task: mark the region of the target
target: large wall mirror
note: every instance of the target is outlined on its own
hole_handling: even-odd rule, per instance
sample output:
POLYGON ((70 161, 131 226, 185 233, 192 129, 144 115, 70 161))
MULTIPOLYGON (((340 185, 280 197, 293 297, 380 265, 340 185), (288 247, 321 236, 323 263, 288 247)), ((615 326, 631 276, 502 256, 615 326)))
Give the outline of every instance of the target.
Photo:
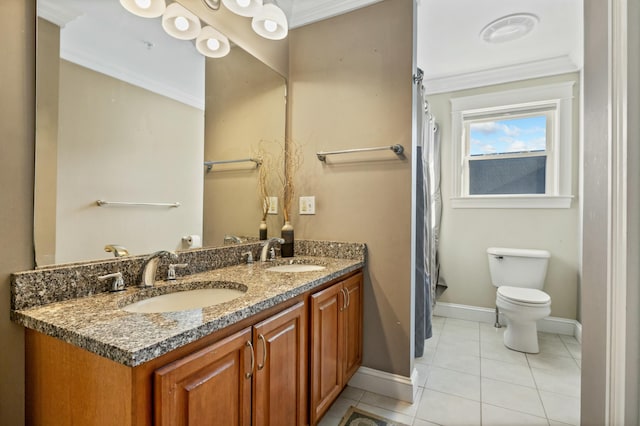
MULTIPOLYGON (((124 246, 131 255, 149 253, 160 249, 177 250, 188 248, 182 237, 199 235, 204 246, 223 245, 224 235, 257 236, 262 214, 258 187, 259 167, 252 161, 214 165, 209 172, 204 161, 222 161, 266 156, 272 159, 269 179, 274 180, 284 143, 286 82, 284 77, 233 43, 230 53, 222 59, 206 58, 198 53, 193 42, 174 39, 163 31, 160 18, 148 19, 137 17, 124 10, 118 0, 38 0, 35 212, 34 227, 37 266, 107 258, 114 256, 103 248, 108 244, 124 246), (97 200, 135 204, 99 204, 97 200)), ((268 222, 274 233, 281 218, 271 214, 268 222)))

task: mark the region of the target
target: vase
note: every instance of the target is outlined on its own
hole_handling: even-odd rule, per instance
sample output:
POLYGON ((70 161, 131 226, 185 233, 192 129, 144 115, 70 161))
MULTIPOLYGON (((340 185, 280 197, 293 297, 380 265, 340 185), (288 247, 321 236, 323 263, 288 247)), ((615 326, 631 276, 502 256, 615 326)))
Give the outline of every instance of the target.
POLYGON ((265 220, 262 220, 259 227, 259 240, 266 240, 267 238, 267 225, 265 220))
POLYGON ((281 231, 281 236, 285 243, 281 243, 281 257, 294 257, 294 229, 290 222, 286 221, 281 231))

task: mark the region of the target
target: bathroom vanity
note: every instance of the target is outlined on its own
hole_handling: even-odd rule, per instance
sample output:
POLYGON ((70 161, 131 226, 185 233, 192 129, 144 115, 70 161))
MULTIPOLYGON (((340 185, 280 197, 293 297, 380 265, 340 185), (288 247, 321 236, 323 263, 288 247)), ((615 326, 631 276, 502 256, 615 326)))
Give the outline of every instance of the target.
MULTIPOLYGON (((127 261, 132 272, 140 260, 130 259, 61 267, 14 274, 12 292, 12 319, 26 327, 26 400, 27 424, 140 425, 200 425, 204 424, 247 425, 316 424, 361 364, 362 356, 362 307, 365 248, 362 244, 296 242, 302 255, 289 260, 278 259, 275 264, 306 264, 323 266, 322 270, 301 272, 278 272, 270 269, 274 262, 239 263, 242 251, 258 251, 260 244, 246 244, 223 248, 188 251, 180 254, 180 261, 189 263, 189 273, 172 282, 158 281, 152 289, 141 289, 129 282, 126 290, 118 293, 100 292, 90 287, 96 283, 95 277, 118 266, 127 271, 127 261), (244 294, 230 301, 207 307, 174 312, 132 313, 121 309, 145 297, 220 284, 243 284, 244 294), (61 288, 64 274, 71 282, 62 296, 44 295, 47 285, 61 288), (217 267, 207 269, 196 260, 204 257, 217 267), (42 304, 29 302, 29 296, 40 300, 61 299, 42 304), (91 293, 78 298, 69 295, 84 291, 91 293)), ((158 278, 166 272, 160 264, 158 278)))

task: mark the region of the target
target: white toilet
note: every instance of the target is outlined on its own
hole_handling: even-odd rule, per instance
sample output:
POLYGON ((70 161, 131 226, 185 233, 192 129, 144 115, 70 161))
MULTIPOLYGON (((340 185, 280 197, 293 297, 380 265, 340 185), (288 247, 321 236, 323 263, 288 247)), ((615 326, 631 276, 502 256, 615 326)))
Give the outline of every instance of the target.
POLYGON ((492 282, 497 288, 496 305, 498 310, 503 314, 507 321, 507 328, 504 334, 504 343, 508 348, 525 353, 539 353, 536 321, 549 316, 551 311, 551 299, 549 295, 542 291, 544 284, 550 253, 544 250, 501 248, 488 248, 487 252, 492 282))

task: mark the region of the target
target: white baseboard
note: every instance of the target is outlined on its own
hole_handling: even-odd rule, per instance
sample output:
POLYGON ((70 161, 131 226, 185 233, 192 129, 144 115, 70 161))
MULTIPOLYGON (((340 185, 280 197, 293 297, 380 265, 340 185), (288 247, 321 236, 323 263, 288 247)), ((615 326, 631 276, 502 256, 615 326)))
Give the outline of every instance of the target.
MULTIPOLYGON (((494 325, 495 321, 495 309, 465 305, 440 302, 437 302, 433 313, 438 316, 489 323, 494 325)), ((575 320, 556 317, 547 317, 537 322, 538 331, 575 336, 577 340, 581 342, 581 324, 575 320)), ((505 325, 504 321, 500 315, 500 323, 505 325)))
POLYGON ((385 396, 411 403, 415 401, 418 389, 417 378, 418 372, 414 368, 411 378, 361 366, 349 381, 348 385, 354 387, 385 396))
POLYGON ((574 336, 578 341, 581 345, 582 343, 582 326, 580 322, 577 322, 574 336))

